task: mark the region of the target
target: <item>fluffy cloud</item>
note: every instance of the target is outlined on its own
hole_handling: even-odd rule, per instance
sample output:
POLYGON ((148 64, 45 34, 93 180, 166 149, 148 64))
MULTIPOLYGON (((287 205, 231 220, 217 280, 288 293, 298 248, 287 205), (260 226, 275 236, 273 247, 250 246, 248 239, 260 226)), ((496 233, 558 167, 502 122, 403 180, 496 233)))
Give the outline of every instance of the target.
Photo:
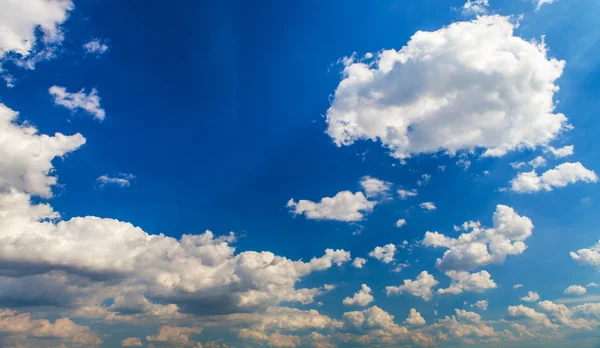
POLYGON ((527 302, 535 302, 539 300, 540 298, 539 294, 536 292, 529 291, 527 295, 523 297, 520 298, 520 300, 527 302))
POLYGON ((371 288, 366 285, 367 284, 362 284, 360 290, 356 293, 355 293, 353 297, 346 297, 343 301, 343 305, 351 305, 366 306, 370 303, 374 301, 374 297, 371 294, 371 288))
MULTIPOLYGON (((5 193, 15 190, 21 191, 47 198, 52 196, 51 187, 57 183, 57 177, 50 175, 53 170, 52 160, 57 157, 62 157, 77 149, 85 143, 85 138, 78 133, 69 137, 57 132, 54 136, 39 135, 36 128, 27 124, 16 124, 18 114, 0 102, 0 192, 5 193)), ((5 195, 4 200, 9 198, 5 195)))
POLYGON ((370 197, 375 197, 385 195, 387 195, 390 189, 391 183, 374 178, 369 176, 366 176, 361 179, 360 184, 365 192, 367 197, 372 198, 370 197))
POLYGON ((405 321, 406 324, 418 326, 422 326, 426 324, 426 321, 416 309, 412 308, 411 308, 408 316, 406 320, 405 321))
POLYGON ((493 215, 493 228, 482 227, 479 221, 465 222, 462 227, 467 233, 463 233, 457 238, 451 238, 437 232, 426 232, 421 244, 425 246, 447 248, 442 258, 437 260, 436 265, 443 270, 469 270, 490 264, 502 264, 508 255, 519 255, 525 250, 527 246, 522 242, 532 234, 533 225, 530 219, 524 216, 520 216, 510 207, 498 204, 493 215))
POLYGON ((186 327, 175 327, 166 325, 161 327, 156 335, 152 335, 146 336, 146 340, 150 342, 162 342, 167 343, 173 345, 185 345, 194 342, 190 339, 190 335, 199 334, 202 332, 202 328, 186 327))
POLYGON ((581 181, 588 183, 597 182, 598 178, 595 172, 586 168, 579 162, 571 163, 567 162, 559 165, 545 172, 540 176, 534 170, 529 172, 520 172, 517 177, 511 180, 510 184, 512 192, 523 193, 528 193, 542 191, 540 190, 550 191, 554 188, 558 188, 581 181))
POLYGON ((374 343, 373 341, 393 342, 407 337, 408 331, 405 327, 401 327, 394 323, 394 316, 388 313, 375 305, 362 311, 347 312, 343 314, 342 319, 343 326, 341 330, 362 333, 362 336, 367 340, 359 338, 358 343, 367 344, 374 343))
POLYGON ((347 221, 359 221, 363 219, 365 213, 371 212, 376 202, 368 201, 362 192, 353 193, 349 191, 343 191, 338 193, 333 197, 323 197, 320 202, 314 202, 307 200, 300 200, 296 202, 291 198, 286 207, 290 208, 292 213, 297 214, 304 214, 307 219, 347 221))
POLYGON ((295 347, 300 345, 300 339, 298 336, 290 335, 284 335, 276 332, 268 336, 267 345, 271 347, 295 347))
POLYGON ((471 307, 473 307, 483 311, 486 311, 489 305, 489 302, 486 300, 480 300, 471 305, 471 307))
POLYGON ((400 50, 381 50, 373 62, 346 59, 343 79, 337 87, 331 107, 327 111, 327 133, 337 146, 350 145, 356 141, 368 139, 380 142, 391 151, 392 156, 402 159, 421 153, 435 153, 439 151, 450 153, 478 148, 485 149, 484 156, 501 156, 509 151, 546 145, 568 126, 566 116, 554 112, 554 93, 559 89, 554 83, 562 74, 565 62, 547 57, 547 49, 543 43, 536 43, 513 35, 515 26, 507 16, 482 16, 472 21, 455 23, 433 32, 420 31, 414 34, 408 44, 400 50))
POLYGON ((377 247, 372 251, 369 254, 369 256, 374 258, 386 264, 391 262, 394 261, 394 256, 396 251, 396 247, 395 245, 390 243, 382 247, 377 247))
POLYGON ((363 267, 367 262, 367 260, 363 258, 357 257, 356 257, 352 263, 352 266, 356 268, 363 268, 363 267))
POLYGON ((402 227, 407 223, 405 219, 398 219, 395 224, 395 226, 399 228, 402 227))
POLYGON ((399 286, 386 286, 386 292, 387 296, 404 293, 405 292, 415 296, 423 298, 426 302, 433 298, 433 293, 432 288, 440 283, 431 275, 427 271, 423 271, 417 276, 416 280, 405 279, 403 285, 399 286))
POLYGON ((564 290, 564 294, 569 295, 582 295, 586 293, 587 291, 588 290, 584 287, 579 285, 571 285, 564 290))
POLYGON ((27 1, 5 1, 0 4, 0 58, 2 58, 9 52, 13 52, 24 58, 44 49, 44 46, 60 43, 63 39, 61 26, 66 20, 70 11, 74 8, 72 0, 29 0, 27 1), (40 43, 36 38, 36 30, 40 30, 42 34, 40 43))
POLYGON ((515 284, 514 286, 513 284, 513 289, 517 289, 523 286, 523 284, 515 284))
POLYGON ((600 269, 600 239, 595 245, 589 248, 584 248, 579 250, 575 252, 570 252, 570 255, 573 260, 582 265, 590 266, 595 268, 600 269))
POLYGON ((536 324, 543 326, 543 327, 552 328, 556 327, 556 325, 552 323, 549 319, 546 314, 537 312, 533 309, 522 305, 516 306, 509 306, 508 310, 510 317, 515 319, 524 318, 529 320, 536 324))
POLYGON ((445 274, 452 279, 452 281, 449 287, 445 289, 438 289, 438 294, 459 294, 463 292, 475 292, 480 293, 486 290, 496 288, 497 286, 495 282, 491 279, 491 275, 487 271, 483 270, 472 274, 464 271, 449 271, 445 274))
POLYGON ((32 338, 55 338, 74 346, 96 346, 102 343, 102 340, 86 326, 77 325, 68 318, 62 318, 58 319, 53 323, 45 319, 32 319, 29 313, 19 313, 13 310, 5 309, 0 309, 0 333, 9 336, 18 336, 32 338))
POLYGON ((556 158, 561 158, 573 155, 574 151, 574 147, 573 145, 568 145, 558 149, 551 146, 548 146, 545 150, 545 151, 550 153, 556 158))
POLYGON ((463 15, 482 15, 487 13, 487 9, 489 6, 489 1, 487 0, 467 0, 467 2, 463 5, 462 10, 463 15))
POLYGON ((123 173, 120 173, 116 176, 112 177, 107 174, 101 176, 96 179, 97 182, 102 186, 110 184, 112 184, 123 187, 129 187, 131 184, 131 179, 135 179, 135 175, 123 173))
POLYGON ((90 114, 99 121, 105 120, 105 110, 100 107, 100 99, 95 88, 94 87, 90 93, 86 94, 84 88, 78 92, 68 92, 65 87, 53 86, 49 89, 49 93, 54 97, 54 103, 63 106, 72 111, 80 109, 90 114))
POLYGON ((121 346, 124 347, 142 347, 143 345, 141 341, 138 337, 128 337, 130 338, 126 338, 121 341, 121 346))
POLYGON ((108 51, 109 47, 99 39, 94 39, 84 44, 83 47, 85 49, 86 53, 91 54, 100 55, 108 51))
POLYGON ((421 202, 423 203, 419 204, 419 207, 425 210, 431 211, 437 209, 437 208, 433 202, 421 202))
POLYGON ((399 195, 401 200, 405 200, 410 197, 414 197, 418 195, 418 193, 416 189, 407 190, 401 189, 400 188, 397 192, 399 195))

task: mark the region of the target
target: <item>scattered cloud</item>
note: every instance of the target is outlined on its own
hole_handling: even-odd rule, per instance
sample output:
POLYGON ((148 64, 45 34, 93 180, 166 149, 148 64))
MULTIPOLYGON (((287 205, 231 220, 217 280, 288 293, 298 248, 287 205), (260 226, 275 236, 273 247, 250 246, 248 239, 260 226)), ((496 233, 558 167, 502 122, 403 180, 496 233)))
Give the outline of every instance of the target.
POLYGON ((85 50, 87 54, 93 54, 99 56, 107 52, 109 48, 107 44, 103 42, 103 40, 98 39, 94 39, 84 44, 83 47, 85 50))
POLYGON ((430 174, 424 173, 426 174, 422 174, 420 179, 418 180, 417 181, 417 185, 420 186, 424 186, 428 184, 431 179, 432 176, 430 174))
POLYGON ((374 178, 369 176, 366 176, 361 179, 360 184, 365 192, 367 197, 369 198, 381 196, 386 196, 389 192, 391 185, 391 183, 374 178))
POLYGON ((405 219, 398 219, 395 224, 395 226, 399 228, 402 227, 407 223, 405 219))
POLYGON ((142 347, 143 345, 141 341, 138 337, 128 337, 130 338, 126 338, 121 341, 121 346, 124 347, 142 347))
POLYGON ((486 300, 480 300, 471 305, 471 307, 473 307, 483 311, 486 311, 489 305, 489 302, 486 300))
POLYGON ((600 270, 600 239, 595 245, 589 248, 584 248, 579 250, 575 252, 570 252, 571 258, 581 265, 590 266, 600 270))
POLYGON ((514 286, 513 284, 513 289, 517 289, 523 286, 523 284, 515 284, 514 286))
POLYGON ((367 260, 363 258, 357 257, 356 257, 352 263, 352 265, 353 267, 361 269, 367 262, 367 260))
POLYGON ((536 292, 529 291, 527 295, 523 297, 520 298, 521 301, 528 302, 535 302, 539 300, 540 298, 539 294, 536 292))
POLYGON ((72 111, 80 109, 94 116, 95 120, 102 121, 106 118, 105 110, 100 107, 100 98, 95 88, 88 94, 86 94, 84 88, 78 92, 68 92, 65 87, 53 86, 49 89, 49 93, 54 97, 54 104, 63 106, 72 111))
POLYGON ((474 292, 481 293, 489 289, 492 289, 497 287, 496 283, 491 279, 491 275, 487 271, 484 270, 471 274, 464 271, 449 271, 445 273, 452 281, 449 287, 445 289, 438 289, 437 293, 441 295, 446 294, 459 294, 465 292, 474 292))
POLYGON ((110 185, 108 184, 116 185, 122 187, 129 187, 131 184, 131 180, 135 179, 135 175, 123 173, 120 173, 113 177, 112 177, 107 174, 101 176, 96 179, 100 186, 110 185))
POLYGON ((390 243, 382 247, 377 246, 374 250, 369 253, 369 256, 374 258, 386 264, 391 262, 394 261, 394 255, 396 251, 396 247, 395 245, 390 243))
POLYGON ((408 190, 400 189, 397 191, 399 195, 401 200, 405 200, 410 197, 414 197, 418 195, 417 191, 416 189, 408 190))
POLYGON ((530 172, 521 172, 510 182, 511 190, 518 193, 528 193, 537 192, 542 190, 551 191, 555 188, 563 187, 580 181, 588 183, 594 183, 598 181, 598 177, 595 172, 586 168, 579 162, 571 163, 567 162, 559 165, 545 172, 540 176, 534 170, 530 172))
POLYGON ((584 295, 587 291, 586 287, 585 287, 578 285, 571 285, 564 290, 564 294, 569 295, 584 295))
POLYGON ((360 290, 351 297, 347 297, 343 300, 343 304, 346 305, 352 306, 356 305, 361 306, 366 306, 375 300, 371 293, 371 288, 366 285, 367 284, 362 284, 360 290))
POLYGON ((467 2, 463 5, 462 10, 462 14, 467 16, 472 15, 482 15, 487 13, 488 11, 489 4, 489 0, 467 0, 467 2))
POLYGON ((341 191, 333 197, 323 197, 320 202, 315 202, 307 200, 300 200, 296 203, 293 198, 288 201, 287 206, 293 214, 298 215, 304 214, 307 219, 326 220, 333 220, 349 222, 352 221, 359 221, 363 219, 365 213, 372 212, 376 202, 369 201, 362 192, 353 193, 349 191, 341 191))
POLYGON ((422 326, 426 324, 425 320, 421 315, 415 308, 411 308, 408 316, 406 320, 405 321, 406 324, 417 326, 422 326))
POLYGON ((556 0, 532 0, 536 5, 536 11, 540 9, 543 5, 547 4, 551 4, 556 0))
POLYGON ((574 147, 573 145, 568 145, 558 149, 551 146, 546 147, 544 151, 547 152, 551 153, 555 158, 561 158, 569 156, 574 154, 574 147))
POLYGON ((386 286, 386 292, 387 296, 404 293, 408 293, 414 296, 423 298, 423 300, 428 301, 432 299, 434 294, 432 288, 440 283, 431 275, 427 271, 423 271, 417 276, 416 280, 405 279, 403 285, 399 286, 386 286))
POLYGON ((423 202, 418 206, 421 208, 425 210, 432 211, 437 209, 436 205, 432 202, 423 202))

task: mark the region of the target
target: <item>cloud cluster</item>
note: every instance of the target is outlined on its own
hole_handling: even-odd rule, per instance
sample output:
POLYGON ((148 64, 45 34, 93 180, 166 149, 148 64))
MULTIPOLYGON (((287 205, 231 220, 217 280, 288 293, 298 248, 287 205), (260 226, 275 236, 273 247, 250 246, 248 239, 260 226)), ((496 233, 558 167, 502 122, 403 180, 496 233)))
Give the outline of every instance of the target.
POLYGON ((432 288, 439 284, 439 283, 433 276, 426 271, 424 271, 419 274, 415 280, 405 279, 403 285, 399 286, 386 286, 386 294, 389 296, 403 293, 407 293, 417 297, 421 297, 423 300, 428 301, 432 299, 434 294, 432 288))
POLYGON ((346 297, 343 301, 343 305, 350 305, 366 306, 374 301, 374 297, 371 295, 372 289, 365 284, 362 284, 360 290, 351 297, 346 297))
POLYGON ((596 244, 589 248, 582 248, 575 252, 570 252, 571 258, 581 265, 590 266, 600 270, 600 239, 596 244))
POLYGON ((558 88, 554 83, 562 74, 565 62, 547 56, 547 49, 544 44, 526 40, 514 35, 514 25, 509 17, 495 16, 480 16, 473 21, 457 22, 433 32, 418 31, 400 51, 393 49, 380 51, 373 61, 345 60, 344 77, 337 87, 331 107, 327 111, 327 133, 338 146, 350 145, 357 141, 366 139, 377 141, 390 150, 393 157, 403 159, 422 153, 434 153, 442 151, 452 154, 463 150, 484 149, 484 156, 501 156, 510 151, 547 145, 558 134, 569 127, 565 116, 554 112, 554 95, 558 88))
POLYGON ((598 177, 595 172, 586 168, 579 162, 571 163, 568 162, 558 165, 553 169, 548 170, 540 175, 537 174, 535 170, 528 172, 522 172, 518 174, 516 178, 512 179, 510 183, 510 187, 513 192, 522 193, 528 193, 537 192, 542 190, 551 191, 555 188, 563 187, 580 181, 588 183, 594 183, 598 181, 598 177))
POLYGON ((531 235, 533 230, 533 224, 528 217, 518 215, 513 208, 498 204, 493 215, 493 227, 489 228, 483 227, 480 222, 476 221, 465 222, 462 226, 465 232, 457 238, 451 238, 437 232, 426 232, 421 244, 430 247, 446 248, 443 257, 438 259, 436 263, 437 267, 443 270, 470 270, 490 264, 502 264, 508 255, 519 255, 527 248, 523 241, 531 235))
POLYGON ((60 105, 72 111, 80 109, 92 115, 97 121, 103 121, 106 115, 105 111, 100 104, 100 98, 95 88, 92 89, 91 92, 86 94, 84 88, 78 92, 68 92, 65 87, 53 86, 49 88, 49 93, 53 96, 55 105, 60 105))

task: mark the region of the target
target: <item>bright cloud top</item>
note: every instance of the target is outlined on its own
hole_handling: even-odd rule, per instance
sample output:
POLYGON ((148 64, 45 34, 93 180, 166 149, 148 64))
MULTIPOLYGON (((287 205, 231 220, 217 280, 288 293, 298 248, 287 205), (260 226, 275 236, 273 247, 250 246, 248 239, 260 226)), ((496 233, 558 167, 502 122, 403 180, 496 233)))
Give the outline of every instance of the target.
POLYGON ((498 204, 492 218, 493 228, 482 227, 480 222, 476 221, 465 222, 462 227, 467 233, 463 233, 457 238, 451 238, 437 232, 426 232, 421 244, 425 246, 447 248, 442 258, 437 259, 436 266, 443 270, 470 270, 490 264, 502 264, 508 255, 520 255, 526 248, 524 241, 532 234, 533 224, 528 217, 518 215, 513 208, 498 204))
POLYGON ((582 265, 590 266, 600 270, 600 240, 596 244, 589 248, 585 248, 581 249, 575 252, 570 252, 570 255, 573 260, 582 265))
POLYGON ((509 151, 545 145, 568 126, 566 116, 554 113, 553 97, 558 88, 554 83, 562 74, 565 62, 547 56, 545 44, 528 41, 513 35, 515 25, 505 16, 483 16, 469 22, 458 22, 433 32, 420 31, 414 34, 408 44, 399 51, 393 49, 380 51, 374 63, 347 61, 343 78, 335 92, 335 97, 327 113, 327 133, 338 146, 350 145, 359 140, 368 139, 380 142, 391 151, 392 156, 402 159, 418 154, 442 151, 450 153, 478 148, 485 149, 484 156, 501 156, 509 151))
POLYGON ((374 258, 384 263, 389 263, 393 261, 394 261, 394 257, 396 250, 397 249, 395 245, 390 243, 382 247, 377 246, 374 250, 369 253, 369 256, 374 258))
POLYGON ((556 166, 556 167, 545 172, 539 176, 535 171, 519 173, 510 183, 510 187, 513 192, 522 193, 528 193, 537 192, 542 190, 551 191, 555 188, 560 188, 581 181, 587 183, 594 183, 598 181, 598 177, 595 172, 586 168, 579 162, 571 163, 567 162, 556 166))
POLYGON ((351 297, 347 297, 343 300, 343 304, 350 306, 354 305, 361 306, 366 306, 375 300, 371 293, 372 292, 371 288, 366 285, 367 284, 362 284, 361 289, 351 297))
POLYGON ((434 294, 432 288, 439 284, 439 283, 433 276, 426 271, 422 271, 417 277, 416 280, 406 279, 404 280, 404 284, 400 286, 386 286, 386 292, 388 296, 398 294, 404 293, 408 293, 414 296, 423 298, 423 300, 428 301, 432 299, 434 294))
POLYGON ((464 271, 449 271, 445 273, 452 281, 449 287, 445 289, 438 289, 437 293, 441 295, 446 294, 459 294, 465 292, 474 292, 481 293, 489 289, 492 289, 497 287, 496 283, 491 278, 491 276, 486 270, 470 274, 464 271))
POLYGON ((365 213, 372 212, 376 202, 370 201, 367 198, 362 192, 353 193, 349 191, 341 191, 333 197, 323 197, 320 202, 315 202, 307 200, 300 200, 296 203, 292 198, 288 201, 287 206, 293 214, 299 215, 304 214, 307 219, 348 221, 359 221, 363 219, 365 213))
POLYGON ((49 89, 49 93, 54 97, 54 103, 63 106, 72 111, 80 109, 92 115, 99 121, 103 121, 106 115, 105 110, 101 108, 100 102, 100 98, 95 87, 91 92, 86 94, 84 88, 78 92, 68 92, 65 87, 53 86, 49 89))

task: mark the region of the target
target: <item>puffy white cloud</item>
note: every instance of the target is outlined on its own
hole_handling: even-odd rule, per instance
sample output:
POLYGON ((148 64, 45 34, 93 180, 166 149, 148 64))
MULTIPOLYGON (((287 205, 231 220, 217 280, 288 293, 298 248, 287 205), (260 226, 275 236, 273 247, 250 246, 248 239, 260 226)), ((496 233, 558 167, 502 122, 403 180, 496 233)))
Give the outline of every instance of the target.
POLYGON ((584 287, 579 285, 571 285, 564 290, 564 294, 569 295, 582 295, 586 293, 587 291, 588 290, 584 287))
POLYGON ((463 292, 475 292, 480 293, 486 290, 496 288, 497 286, 495 282, 491 279, 491 275, 485 270, 474 273, 470 273, 463 271, 449 271, 445 274, 452 279, 452 281, 449 287, 445 289, 438 289, 438 294, 459 294, 463 292))
POLYGON ((68 92, 65 87, 53 86, 49 89, 49 93, 54 97, 54 103, 63 106, 72 111, 80 109, 92 115, 99 121, 103 121, 106 115, 105 110, 101 108, 100 102, 100 98, 95 88, 92 89, 90 93, 86 94, 84 88, 78 92, 68 92))
POLYGON ((598 323, 588 321, 583 318, 577 318, 578 313, 562 304, 556 304, 550 301, 545 300, 538 303, 540 310, 546 313, 551 317, 555 324, 565 325, 565 326, 576 329, 583 329, 588 330, 592 329, 592 326, 596 326, 598 323))
POLYGON ((436 205, 432 202, 423 202, 418 206, 421 208, 425 210, 431 211, 437 209, 436 205))
POLYGON ((463 5, 462 10, 463 15, 482 15, 487 13, 487 9, 489 6, 489 0, 467 0, 467 2, 463 5))
POLYGON ((433 293, 432 288, 440 283, 431 275, 427 271, 423 271, 417 276, 416 280, 405 279, 403 285, 399 286, 386 286, 386 293, 389 297, 391 295, 400 294, 405 292, 415 296, 420 297, 427 301, 433 298, 433 293))
POLYGON ((397 192, 399 195, 401 200, 405 200, 410 197, 414 197, 418 195, 418 193, 416 189, 407 190, 401 189, 400 188, 397 192))
POLYGON ((386 264, 391 262, 394 261, 394 256, 396 251, 396 247, 395 245, 390 243, 382 247, 377 246, 374 250, 369 253, 369 256, 374 258, 386 264))
POLYGON ((522 297, 520 297, 520 300, 527 302, 535 302, 539 300, 540 298, 539 294, 536 292, 529 291, 527 295, 522 297))
POLYGON ((395 224, 395 226, 399 228, 402 227, 407 223, 405 219, 398 219, 395 224))
POLYGON ((573 260, 582 265, 590 266, 595 268, 600 269, 600 239, 595 245, 589 248, 584 248, 579 250, 575 252, 570 252, 570 255, 573 260))
POLYGON ((486 311, 489 305, 489 302, 486 300, 480 300, 471 305, 471 307, 473 307, 483 311, 486 311))
POLYGON ((525 318, 530 320, 534 323, 548 328, 553 328, 557 327, 549 319, 546 314, 537 312, 533 309, 522 305, 516 306, 509 306, 508 310, 510 317, 518 319, 519 318, 525 318))
POLYGON ((123 187, 129 187, 131 184, 131 180, 135 179, 135 175, 132 174, 120 173, 119 174, 113 177, 112 177, 107 174, 101 176, 96 179, 97 182, 102 186, 109 184, 112 184, 123 187))
POLYGON ((374 178, 369 176, 366 176, 361 179, 360 184, 365 192, 367 197, 372 198, 370 197, 375 197, 385 195, 387 195, 391 187, 391 183, 374 178))
POLYGON ((66 20, 70 11, 75 7, 71 0, 30 0, 26 1, 3 1, 0 5, 0 59, 8 52, 14 52, 25 58, 35 51, 36 44, 45 45, 59 42, 63 40, 63 36, 61 26, 66 20), (41 41, 38 43, 36 39, 36 30, 40 29, 42 34, 41 41))
POLYGON ((94 39, 84 44, 83 47, 88 54, 93 54, 100 55, 107 52, 109 48, 102 40, 98 39, 94 39))
POLYGON ((343 301, 343 305, 351 305, 366 306, 370 303, 374 301, 374 297, 371 295, 372 289, 365 284, 362 284, 360 290, 351 297, 346 297, 343 301))
POLYGON ((516 178, 512 179, 510 183, 512 192, 523 193, 529 193, 543 190, 551 192, 553 188, 562 187, 581 181, 588 183, 594 183, 599 180, 595 172, 586 168, 579 162, 571 163, 567 162, 556 166, 556 167, 545 172, 539 176, 534 170, 529 172, 522 172, 518 174, 516 178))
POLYGON ((356 268, 363 268, 363 267, 367 262, 367 260, 363 258, 357 257, 356 257, 352 263, 352 266, 356 268))
POLYGON ((528 217, 518 215, 513 208, 498 204, 493 215, 493 228, 483 228, 479 222, 470 221, 463 224, 463 229, 470 233, 463 233, 457 238, 451 238, 437 232, 426 232, 421 244, 425 246, 447 248, 442 258, 437 260, 436 265, 443 270, 469 270, 490 264, 499 264, 503 263, 507 255, 519 255, 527 248, 523 241, 532 234, 533 224, 528 217))
POLYGON ((411 308, 408 316, 406 320, 405 321, 406 324, 418 326, 422 326, 426 324, 425 320, 421 315, 415 308, 411 308))
POLYGON ((62 157, 77 149, 85 143, 85 138, 79 133, 69 136, 57 133, 53 136, 42 135, 38 134, 37 129, 29 124, 16 124, 18 113, 0 103, 0 192, 8 192, 12 190, 22 191, 47 198, 52 196, 51 187, 57 183, 57 177, 50 175, 53 171, 52 160, 57 157, 62 157))
POLYGON ((349 221, 359 221, 363 219, 365 213, 371 212, 376 203, 368 200, 362 192, 353 193, 349 191, 341 191, 333 197, 323 197, 319 203, 306 200, 300 200, 296 202, 292 199, 287 203, 287 207, 291 209, 292 213, 297 214, 304 214, 307 219, 349 221))
POLYGON ((121 346, 124 347, 142 347, 143 345, 141 341, 138 337, 130 337, 123 339, 121 342, 121 346))
POLYGON ((271 347, 295 347, 300 345, 300 339, 298 336, 290 335, 285 335, 275 332, 269 336, 267 340, 267 345, 271 347))
POLYGON ((152 335, 146 336, 146 340, 150 342, 162 342, 174 345, 184 345, 189 344, 194 342, 190 338, 191 335, 200 334, 203 329, 198 327, 177 327, 166 325, 161 327, 156 335, 152 335))
POLYGON ((72 345, 81 345, 96 346, 102 343, 102 340, 86 326, 77 325, 68 318, 64 318, 56 319, 54 323, 44 319, 32 319, 29 313, 19 313, 13 310, 5 309, 0 309, 0 333, 4 335, 37 338, 54 338, 63 341, 72 345))
POLYGON ((343 79, 337 87, 331 107, 327 111, 327 133, 338 146, 351 145, 356 141, 368 139, 380 142, 391 151, 392 156, 402 159, 418 154, 444 151, 451 154, 462 150, 485 149, 484 156, 501 156, 509 151, 546 145, 562 131, 569 128, 565 115, 554 113, 554 93, 559 89, 554 83, 562 74, 565 62, 547 57, 547 49, 543 42, 537 43, 513 35, 515 26, 507 16, 482 16, 472 21, 458 22, 433 32, 418 31, 401 50, 381 50, 373 62, 346 60, 343 79))
POLYGON ((545 151, 550 153, 556 158, 561 158, 573 155, 574 151, 574 147, 573 145, 569 145, 557 149, 551 146, 546 147, 545 151))
POLYGON ((375 305, 362 311, 347 312, 343 314, 342 319, 343 325, 342 329, 344 330, 362 333, 366 335, 360 337, 367 338, 366 342, 360 338, 358 343, 368 344, 375 340, 387 342, 393 342, 398 339, 403 339, 407 336, 408 332, 407 328, 401 327, 394 323, 394 316, 388 313, 375 305))
POLYGON ((600 285, 594 282, 592 282, 586 285, 587 288, 594 287, 594 288, 596 287, 600 287, 600 285))

